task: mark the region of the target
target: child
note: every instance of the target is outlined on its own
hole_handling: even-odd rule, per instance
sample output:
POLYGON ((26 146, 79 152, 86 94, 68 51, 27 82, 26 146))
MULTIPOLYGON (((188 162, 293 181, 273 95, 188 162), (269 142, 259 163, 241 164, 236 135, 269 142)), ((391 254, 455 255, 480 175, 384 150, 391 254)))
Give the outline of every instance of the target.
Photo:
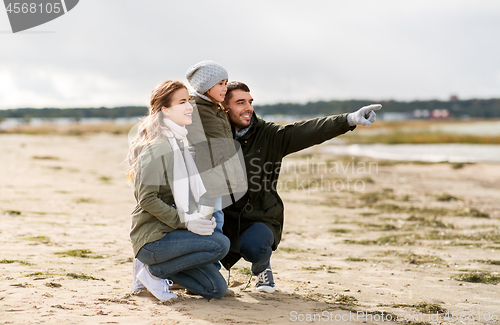
POLYGON ((202 61, 189 68, 186 74, 187 79, 194 90, 191 98, 195 103, 195 107, 199 115, 199 121, 197 114, 193 114, 193 124, 188 127, 190 138, 196 148, 196 163, 212 200, 203 200, 199 203, 205 207, 200 207, 199 211, 207 215, 213 214, 217 223, 216 230, 222 232, 224 217, 222 210, 222 196, 231 195, 232 202, 225 202, 225 206, 235 202, 234 193, 246 191, 246 176, 239 163, 234 145, 231 127, 228 116, 221 105, 224 100, 227 89, 228 73, 221 65, 213 61, 202 61), (218 165, 223 167, 217 170, 218 165))

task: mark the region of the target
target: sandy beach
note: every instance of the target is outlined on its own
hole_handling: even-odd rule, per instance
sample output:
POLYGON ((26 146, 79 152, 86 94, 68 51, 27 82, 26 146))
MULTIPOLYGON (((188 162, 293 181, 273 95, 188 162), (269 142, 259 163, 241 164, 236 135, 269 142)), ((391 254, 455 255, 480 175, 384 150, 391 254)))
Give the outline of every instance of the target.
MULTIPOLYGON (((323 153, 318 146, 287 157, 282 169, 280 192, 285 203, 285 224, 283 241, 271 260, 278 291, 272 294, 258 293, 254 288, 255 276, 250 287, 245 289, 249 276, 249 263, 241 260, 231 271, 231 293, 222 299, 209 301, 185 293, 183 289, 174 290, 180 297, 162 304, 148 292, 136 293, 131 292, 132 250, 129 238, 130 214, 135 205, 132 190, 124 177, 127 165, 124 161, 128 147, 127 136, 107 134, 68 136, 4 134, 0 136, 1 157, 0 202, 0 324, 284 324, 306 322, 349 324, 385 324, 393 322, 416 324, 497 324, 500 317, 500 210, 500 165, 487 163, 465 164, 396 162, 323 153)), ((227 270, 221 272, 227 278, 227 270)))

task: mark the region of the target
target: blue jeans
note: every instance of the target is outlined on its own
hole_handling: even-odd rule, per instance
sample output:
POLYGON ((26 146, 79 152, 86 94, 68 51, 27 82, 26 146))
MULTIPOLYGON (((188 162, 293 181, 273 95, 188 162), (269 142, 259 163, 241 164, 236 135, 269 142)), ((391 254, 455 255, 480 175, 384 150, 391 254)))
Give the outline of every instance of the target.
MULTIPOLYGON (((220 197, 215 199, 215 203, 213 215, 216 221, 216 227, 214 231, 219 231, 222 235, 223 231, 222 229, 224 222, 224 214, 222 210, 222 197, 220 197)), ((214 263, 214 265, 218 271, 219 270, 221 269, 221 265, 219 261, 218 261, 214 263)))
POLYGON ((273 233, 269 227, 263 223, 258 222, 253 224, 241 234, 238 248, 240 253, 245 260, 252 263, 252 274, 257 275, 266 269, 271 268, 270 264, 270 260, 272 253, 272 246, 274 243, 274 237, 273 233))
POLYGON ((219 197, 215 199, 215 203, 213 215, 216 221, 216 226, 215 230, 220 232, 221 233, 223 232, 222 229, 224 222, 224 215, 222 209, 222 197, 219 197))
POLYGON ((149 269, 152 274, 158 277, 171 280, 187 289, 208 299, 223 297, 227 288, 227 284, 224 278, 216 268, 213 263, 220 260, 227 254, 230 244, 229 239, 221 233, 215 232, 209 236, 202 236, 183 229, 179 229, 168 233, 161 239, 144 245, 138 252, 137 257, 140 261, 149 266, 149 269))

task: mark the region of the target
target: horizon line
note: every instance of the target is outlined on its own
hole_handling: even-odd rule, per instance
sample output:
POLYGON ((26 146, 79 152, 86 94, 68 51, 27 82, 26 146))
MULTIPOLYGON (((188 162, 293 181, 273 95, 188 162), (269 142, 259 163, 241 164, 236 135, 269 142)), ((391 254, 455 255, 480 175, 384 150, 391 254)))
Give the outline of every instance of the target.
MULTIPOLYGON (((329 102, 347 102, 352 101, 377 102, 399 102, 403 103, 422 102, 429 102, 433 101, 444 102, 461 102, 479 100, 479 101, 494 100, 500 100, 500 95, 499 97, 483 98, 476 98, 462 99, 458 98, 453 100, 429 99, 402 100, 390 99, 377 100, 369 99, 340 99, 322 100, 302 102, 279 102, 263 104, 257 104, 253 106, 258 107, 267 106, 282 105, 284 104, 289 105, 304 105, 317 103, 322 102, 328 103, 329 102)), ((147 109, 148 105, 135 105, 132 104, 128 105, 106 106, 94 106, 62 107, 26 107, 8 108, 4 108, 0 107, 0 110, 8 110, 31 109, 58 109, 62 110, 71 109, 111 109, 127 107, 146 107, 147 109)))

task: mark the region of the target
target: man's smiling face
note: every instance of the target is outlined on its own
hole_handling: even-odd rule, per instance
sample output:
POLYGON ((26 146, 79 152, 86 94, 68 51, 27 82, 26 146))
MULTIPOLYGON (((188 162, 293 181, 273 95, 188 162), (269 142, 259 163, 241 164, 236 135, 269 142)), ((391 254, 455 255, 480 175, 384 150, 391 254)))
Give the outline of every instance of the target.
POLYGON ((231 122, 237 131, 239 131, 249 126, 250 124, 254 109, 252 105, 253 99, 249 92, 244 91, 240 89, 236 89, 231 91, 230 98, 226 103, 226 107, 228 110, 228 115, 231 122))

